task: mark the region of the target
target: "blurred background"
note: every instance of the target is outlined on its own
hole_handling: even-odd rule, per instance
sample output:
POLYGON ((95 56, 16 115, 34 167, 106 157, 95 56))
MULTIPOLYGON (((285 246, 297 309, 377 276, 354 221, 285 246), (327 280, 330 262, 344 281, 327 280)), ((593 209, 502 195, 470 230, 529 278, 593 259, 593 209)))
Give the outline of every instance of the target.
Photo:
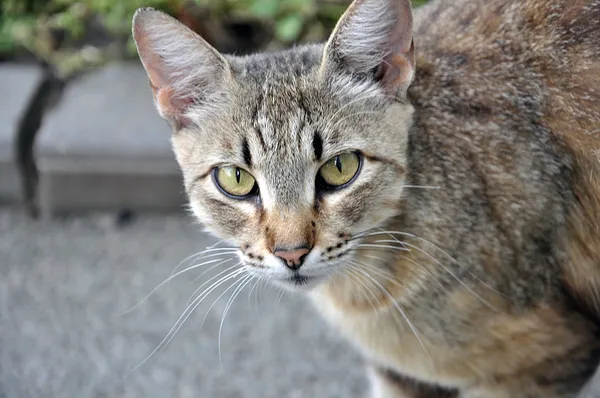
POLYGON ((130 33, 132 13, 140 6, 152 6, 173 15, 223 52, 241 54, 262 50, 272 51, 300 43, 325 40, 350 0, 0 0, 0 191, 0 397, 363 397, 368 389, 362 359, 325 324, 301 295, 290 295, 235 274, 233 251, 205 234, 186 211, 180 175, 169 145, 169 128, 155 113, 145 73, 137 60, 130 33))

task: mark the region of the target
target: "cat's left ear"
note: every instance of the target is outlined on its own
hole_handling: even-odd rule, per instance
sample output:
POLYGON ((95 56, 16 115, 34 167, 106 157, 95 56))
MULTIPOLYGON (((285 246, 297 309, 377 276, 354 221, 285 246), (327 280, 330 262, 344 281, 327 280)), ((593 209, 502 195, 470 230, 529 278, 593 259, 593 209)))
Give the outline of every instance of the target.
POLYGON ((404 96, 414 77, 415 67, 412 14, 410 0, 355 0, 341 18, 326 45, 324 53, 324 66, 335 71, 362 74, 371 74, 390 95, 404 96))

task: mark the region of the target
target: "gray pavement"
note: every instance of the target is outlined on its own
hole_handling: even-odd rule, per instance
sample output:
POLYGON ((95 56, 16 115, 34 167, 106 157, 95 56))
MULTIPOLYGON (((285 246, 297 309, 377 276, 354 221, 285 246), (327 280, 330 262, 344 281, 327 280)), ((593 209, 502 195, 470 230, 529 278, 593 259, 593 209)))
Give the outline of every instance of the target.
POLYGON ((121 315, 168 276, 179 262, 212 242, 188 216, 144 216, 123 228, 116 228, 113 215, 103 214, 36 222, 28 220, 13 209, 5 208, 0 210, 0 398, 66 397, 71 398, 152 397, 257 397, 363 397, 367 390, 362 361, 351 347, 337 337, 302 296, 285 294, 278 302, 279 293, 272 287, 255 288, 249 299, 249 287, 240 294, 226 317, 221 334, 221 357, 219 361, 218 337, 222 317, 231 289, 207 312, 222 290, 216 291, 199 306, 165 350, 155 355, 135 371, 130 373, 160 342, 185 308, 187 300, 198 286, 215 274, 215 269, 194 281, 207 267, 190 271, 174 279, 132 312, 121 315))

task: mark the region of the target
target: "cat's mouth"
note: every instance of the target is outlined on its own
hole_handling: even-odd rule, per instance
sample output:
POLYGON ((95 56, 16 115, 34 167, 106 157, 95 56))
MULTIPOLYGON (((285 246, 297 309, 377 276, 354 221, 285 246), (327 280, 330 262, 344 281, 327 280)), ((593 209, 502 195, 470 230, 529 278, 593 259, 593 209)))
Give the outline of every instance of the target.
POLYGON ((303 264, 294 267, 283 263, 282 261, 274 256, 265 256, 261 263, 257 263, 252 257, 248 258, 243 258, 244 264, 249 267, 251 271, 282 287, 292 290, 303 291, 309 291, 321 284, 326 282, 331 276, 331 272, 341 267, 349 251, 347 250, 341 253, 343 258, 338 258, 337 254, 334 260, 324 261, 322 251, 314 251, 309 253, 303 264))
POLYGON ((316 276, 303 274, 298 272, 294 272, 294 273, 284 278, 272 279, 277 283, 289 289, 302 291, 306 291, 310 290, 324 280, 324 276, 316 276))
POLYGON ((288 278, 288 281, 292 284, 297 287, 302 287, 310 284, 310 282, 315 280, 316 278, 317 277, 313 277, 302 275, 298 273, 294 273, 291 277, 288 278))

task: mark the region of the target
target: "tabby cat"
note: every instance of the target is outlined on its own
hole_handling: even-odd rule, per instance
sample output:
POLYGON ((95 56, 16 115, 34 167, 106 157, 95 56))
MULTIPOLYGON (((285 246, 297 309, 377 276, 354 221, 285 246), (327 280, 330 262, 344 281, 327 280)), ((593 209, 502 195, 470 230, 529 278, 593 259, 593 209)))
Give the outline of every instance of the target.
POLYGON ((239 257, 251 273, 309 295, 323 315, 363 352, 370 366, 373 397, 552 398, 576 397, 600 361, 600 0, 436 0, 412 13, 410 0, 357 0, 346 10, 326 44, 302 45, 286 51, 243 56, 222 55, 193 32, 165 14, 144 7, 135 14, 133 34, 161 116, 173 126, 172 141, 193 212, 209 231, 239 247, 239 257))

